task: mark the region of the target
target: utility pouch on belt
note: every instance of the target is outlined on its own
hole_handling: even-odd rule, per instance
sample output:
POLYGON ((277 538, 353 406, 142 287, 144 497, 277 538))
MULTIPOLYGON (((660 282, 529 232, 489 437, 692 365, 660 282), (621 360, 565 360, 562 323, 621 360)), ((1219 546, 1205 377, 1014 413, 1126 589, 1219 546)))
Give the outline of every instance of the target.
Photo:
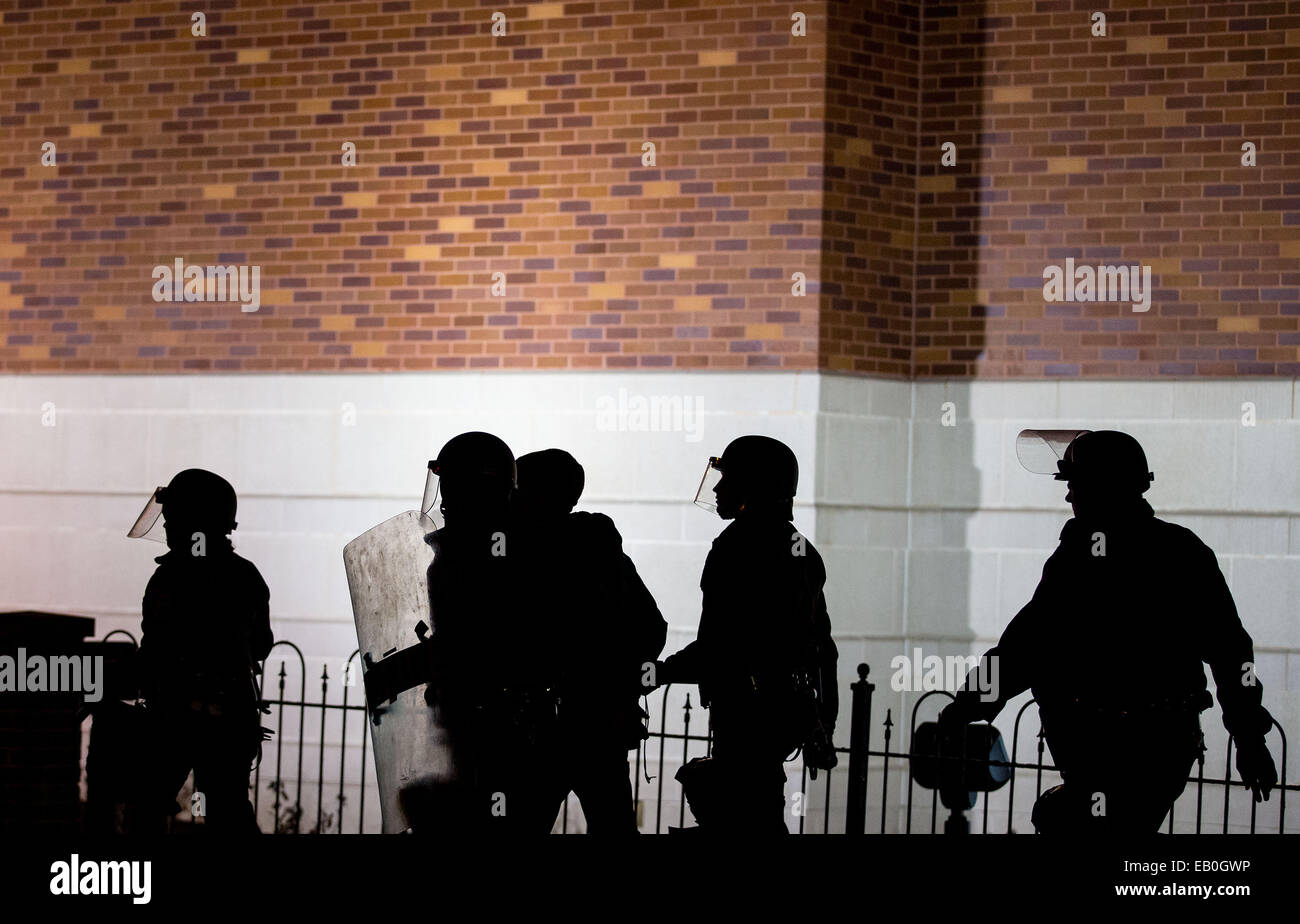
POLYGON ((926 722, 916 727, 911 748, 913 777, 924 788, 939 790, 945 807, 952 809, 968 809, 974 806, 977 793, 996 791, 1010 778, 1011 768, 1002 764, 1009 762, 1001 734, 995 726, 978 723, 967 724, 961 736, 944 737, 937 722, 926 722))

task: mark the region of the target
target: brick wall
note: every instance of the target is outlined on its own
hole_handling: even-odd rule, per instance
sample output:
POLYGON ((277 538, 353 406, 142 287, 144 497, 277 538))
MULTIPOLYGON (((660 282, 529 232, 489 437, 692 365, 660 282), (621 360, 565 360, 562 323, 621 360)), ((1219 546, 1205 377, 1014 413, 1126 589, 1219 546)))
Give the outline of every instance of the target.
POLYGON ((273 1, 213 4, 206 38, 190 37, 188 14, 147 5, 11 4, 0 20, 0 257, 0 370, 49 372, 484 369, 822 369, 904 377, 1141 377, 1300 375, 1300 0, 1239 3, 1126 3, 1107 10, 1107 36, 1090 35, 1092 5, 1081 0, 906 4, 891 0, 806 2, 808 37, 790 35, 791 5, 730 0, 657 3, 624 0, 506 5, 506 36, 491 35, 490 9, 464 0, 283 5, 273 1), (1127 303, 1045 304, 1042 269, 1070 258, 1082 264, 1150 265, 1155 289, 1149 312, 1135 314, 1127 303), (263 306, 153 302, 151 269, 180 257, 189 265, 260 265, 263 306), (1240 166, 1242 141, 1257 145, 1258 167, 1240 166), (42 142, 58 145, 58 167, 40 165, 42 142), (343 142, 356 143, 357 166, 339 165, 343 142), (792 273, 808 275, 808 296, 791 295, 792 273), (941 142, 956 144, 957 164, 939 165, 941 142), (644 142, 657 144, 656 166, 641 165, 644 142), (494 272, 505 273, 505 294, 492 294, 494 272))
POLYGON ((726 0, 514 4, 351 2, 293 5, 242 1, 207 4, 207 38, 191 37, 189 12, 152 4, 6 4, 0 34, 0 116, 7 142, 0 154, 0 368, 11 371, 220 371, 479 368, 812 368, 817 358, 817 298, 790 295, 791 272, 816 273, 820 218, 825 27, 822 1, 799 5, 810 17, 807 39, 791 36, 789 5, 726 0), (179 258, 196 265, 260 264, 263 307, 244 314, 238 304, 154 302, 152 268, 179 258), (58 166, 41 166, 41 144, 56 143, 58 166), (491 13, 506 12, 506 36, 491 35, 491 13), (356 144, 357 166, 339 165, 345 141, 356 144), (642 166, 643 143, 657 145, 656 166, 642 166), (490 291, 495 272, 505 273, 505 296, 490 291))
POLYGON ((1197 3, 977 2, 924 5, 922 83, 924 122, 920 143, 915 373, 923 377, 1142 377, 1300 374, 1300 2, 1197 3), (1149 264, 1155 290, 1148 312, 1135 314, 1129 304, 1044 303, 1042 270, 1071 256, 1080 264, 1149 264), (1107 37, 1092 37, 1090 14, 1104 8, 1107 14, 1107 37), (939 144, 956 143, 957 165, 940 166, 939 144), (1256 144, 1258 167, 1242 167, 1242 143, 1256 144))
POLYGON ((919 27, 918 6, 883 0, 869 4, 832 3, 827 13, 826 170, 822 256, 821 366, 832 370, 906 377, 911 371, 916 166, 919 94, 919 27))

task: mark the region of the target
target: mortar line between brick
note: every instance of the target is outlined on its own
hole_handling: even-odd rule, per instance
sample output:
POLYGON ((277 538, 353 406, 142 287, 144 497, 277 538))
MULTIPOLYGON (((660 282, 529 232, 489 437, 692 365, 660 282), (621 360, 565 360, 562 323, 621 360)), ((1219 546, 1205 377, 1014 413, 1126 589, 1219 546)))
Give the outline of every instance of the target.
POLYGON ((919 167, 924 111, 923 105, 924 93, 923 75, 924 55, 924 17, 925 5, 923 1, 919 6, 920 16, 918 23, 918 69, 914 147, 913 202, 914 209, 912 274, 909 310, 910 314, 909 380, 914 382, 916 377, 917 325, 917 290, 919 238, 919 167))

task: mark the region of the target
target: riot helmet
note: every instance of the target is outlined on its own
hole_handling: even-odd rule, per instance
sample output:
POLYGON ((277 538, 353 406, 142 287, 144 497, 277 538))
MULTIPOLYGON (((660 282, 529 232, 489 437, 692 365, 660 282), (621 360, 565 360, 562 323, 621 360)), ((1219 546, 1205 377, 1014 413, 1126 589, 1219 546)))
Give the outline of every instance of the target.
POLYGON ((710 457, 693 502, 705 509, 715 511, 724 519, 731 519, 740 513, 756 507, 775 507, 792 519, 792 502, 798 487, 798 464, 794 453, 783 442, 761 435, 746 435, 731 441, 720 457, 710 457))
POLYGON ((496 513, 504 509, 516 484, 516 467, 512 452, 500 438, 486 432, 474 431, 455 436, 443 446, 436 459, 429 461, 421 513, 431 518, 439 529, 445 524, 445 519, 461 510, 472 518, 474 512, 496 513))
POLYGON ((1067 502, 1073 507, 1076 516, 1110 516, 1134 510, 1132 503, 1148 490, 1154 479, 1141 446, 1131 435, 1119 431, 1061 430, 1023 430, 1017 437, 1017 457, 1027 470, 1042 474, 1053 473, 1055 480, 1068 482, 1067 502))
POLYGON ((580 463, 569 453, 561 449, 553 448, 522 455, 516 460, 517 488, 514 499, 520 512, 526 516, 537 517, 557 517, 571 512, 581 496, 585 485, 585 472, 580 463))
POLYGON ((1148 470, 1148 462, 1141 446, 1135 438, 1120 430, 1085 431, 1071 441, 1058 465, 1056 480, 1077 483, 1118 492, 1142 494, 1146 492, 1154 480, 1154 474, 1148 470))
POLYGON ((131 538, 144 538, 165 543, 167 528, 208 532, 225 536, 236 528, 237 496, 233 486, 221 476, 203 469, 188 469, 180 472, 166 485, 156 488, 127 535, 131 538))

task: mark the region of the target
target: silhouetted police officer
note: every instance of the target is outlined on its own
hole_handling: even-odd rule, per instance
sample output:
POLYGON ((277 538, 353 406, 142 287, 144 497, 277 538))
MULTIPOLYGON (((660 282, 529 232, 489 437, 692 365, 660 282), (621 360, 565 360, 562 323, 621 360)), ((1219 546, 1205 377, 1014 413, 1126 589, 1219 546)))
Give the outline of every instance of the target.
POLYGON ((1211 665, 1226 728, 1236 738, 1238 770, 1259 801, 1276 784, 1276 771, 1263 739, 1273 721, 1262 705, 1262 687, 1255 676, 1252 640, 1242 625, 1213 552, 1188 529, 1158 519, 1142 495, 1154 479, 1138 441, 1119 431, 1094 431, 1073 438, 1058 465, 1057 479, 1066 481, 1075 516, 1066 523, 1031 601, 1017 614, 939 721, 950 741, 974 718, 992 720, 1009 699, 1030 688, 1038 703, 1044 734, 1064 783, 1038 800, 1033 821, 1040 832, 1083 831, 1154 832, 1183 788, 1202 745, 1198 713, 1212 704, 1201 662, 1211 665))
POLYGON ((667 625, 631 560, 623 551, 621 537, 612 520, 601 513, 571 512, 581 496, 585 482, 583 467, 567 451, 552 449, 522 455, 517 461, 518 479, 514 509, 528 525, 526 551, 535 579, 529 584, 546 604, 546 619, 555 634, 562 636, 556 802, 562 807, 570 790, 578 795, 590 834, 637 832, 627 753, 643 740, 643 713, 637 703, 643 666, 659 657, 666 639, 667 625))
POLYGON ((720 518, 732 521, 714 541, 702 573, 703 606, 696 640, 664 661, 658 671, 658 683, 695 682, 709 711, 714 735, 713 756, 684 766, 678 774, 702 831, 785 833, 783 761, 802 746, 809 767, 833 767, 834 753, 829 744, 838 706, 835 679, 836 648, 832 640, 823 589, 827 573, 818 551, 792 526, 792 504, 798 481, 798 465, 792 450, 777 440, 752 434, 731 442, 720 458, 711 458, 695 501, 706 504, 710 479, 721 476, 712 490, 720 518))
POLYGON ((236 528, 237 497, 232 486, 220 476, 201 469, 188 469, 179 473, 153 497, 160 504, 169 552, 156 559, 158 566, 145 591, 139 659, 142 697, 147 701, 153 754, 142 760, 143 788, 133 808, 157 824, 176 811, 175 797, 192 769, 195 777, 196 808, 214 830, 254 833, 258 830, 248 792, 250 771, 261 741, 260 696, 255 684, 256 663, 266 658, 273 643, 269 620, 269 591, 255 565, 235 553, 228 534, 236 528))
POLYGON ((428 573, 435 665, 427 696, 450 730, 461 768, 462 788, 442 788, 437 795, 441 802, 421 817, 435 821, 423 829, 548 833, 555 815, 550 786, 553 775, 558 667, 555 639, 530 590, 520 532, 513 527, 509 501, 516 482, 515 460, 507 444, 489 433, 473 432, 456 436, 443 447, 433 465, 445 526, 428 537, 436 553, 428 573))

